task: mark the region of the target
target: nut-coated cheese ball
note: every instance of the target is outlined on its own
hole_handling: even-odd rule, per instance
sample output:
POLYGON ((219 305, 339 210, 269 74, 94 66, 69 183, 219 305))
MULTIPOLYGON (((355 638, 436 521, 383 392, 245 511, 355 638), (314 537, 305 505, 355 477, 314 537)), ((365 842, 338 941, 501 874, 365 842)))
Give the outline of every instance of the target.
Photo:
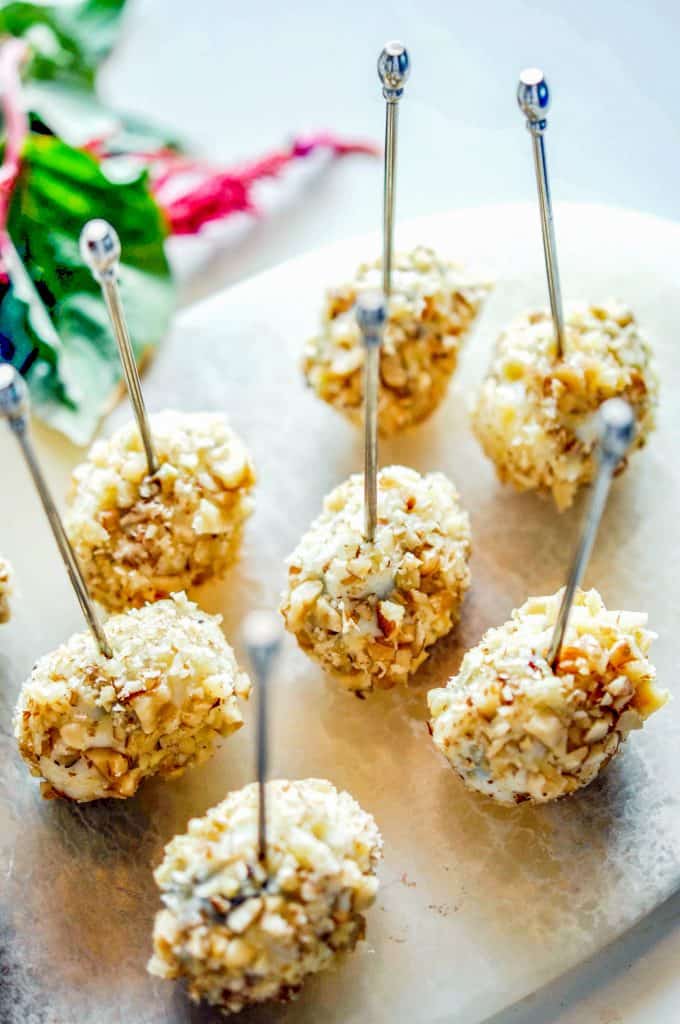
POLYGON ((13 570, 8 560, 0 556, 0 624, 5 623, 10 619, 10 605, 9 601, 12 591, 13 570))
POLYGON ((476 398, 472 418, 474 430, 487 456, 494 462, 500 481, 510 483, 520 491, 533 490, 552 495, 560 511, 571 504, 579 487, 590 482, 595 474, 595 437, 588 437, 588 421, 605 400, 616 396, 630 402, 636 418, 637 430, 632 449, 643 447, 654 427, 659 382, 650 345, 627 306, 612 301, 600 306, 575 305, 567 309, 565 355, 558 360, 551 315, 546 311, 528 312, 516 320, 499 336, 489 372, 476 398))
MULTIPOLYGON (((379 427, 382 436, 389 436, 426 419, 442 401, 456 367, 460 348, 478 313, 489 286, 476 281, 460 266, 438 258, 432 250, 419 247, 395 258, 388 312, 380 356, 379 427)), ((321 398, 357 423, 362 421, 364 351, 354 309, 358 292, 382 288, 381 262, 360 266, 354 281, 327 292, 323 313, 321 333, 307 343, 303 360, 303 372, 308 383, 321 398)))
POLYGON ((647 656, 654 634, 646 630, 646 614, 607 610, 596 590, 577 592, 555 672, 546 659, 563 592, 529 600, 503 626, 489 630, 479 644, 466 653, 457 676, 444 688, 432 690, 428 696, 433 740, 468 787, 487 795, 502 804, 549 801, 571 793, 591 782, 618 750, 630 731, 641 727, 645 719, 664 704, 668 695, 656 686, 655 671, 647 656))
POLYGON ((300 646, 348 689, 361 692, 377 687, 387 689, 408 678, 427 657, 432 644, 450 631, 459 618, 460 605, 469 586, 470 524, 454 486, 441 472, 422 475, 412 469, 396 466, 382 469, 378 476, 378 523, 373 543, 364 538, 363 475, 354 475, 325 498, 322 512, 288 559, 288 584, 280 607, 288 629, 295 635, 300 646))
POLYGON ((166 847, 164 860, 154 874, 165 906, 157 915, 153 934, 154 952, 148 971, 165 979, 185 978, 192 1000, 204 999, 229 1014, 268 1000, 288 1001, 296 996, 306 976, 328 968, 339 954, 353 949, 366 930, 363 912, 373 903, 379 883, 374 872, 382 854, 382 840, 374 820, 347 792, 338 792, 329 781, 311 780, 267 782, 267 871, 258 859, 257 831, 258 789, 255 783, 231 794, 202 818, 190 820, 187 833, 174 838, 166 847))
POLYGON ((152 436, 160 467, 154 478, 150 478, 138 429, 132 422, 116 432, 110 439, 97 441, 74 472, 65 526, 93 597, 111 611, 135 607, 222 575, 236 555, 245 522, 254 507, 251 492, 255 480, 251 457, 222 414, 164 411, 151 417, 152 436))
POLYGON ((238 700, 249 696, 250 680, 241 672, 220 628, 220 617, 205 614, 182 594, 108 619, 104 629, 114 654, 111 660, 100 653, 90 632, 79 633, 37 662, 19 697, 15 718, 15 732, 20 752, 32 774, 44 780, 41 788, 44 797, 64 797, 80 802, 104 798, 125 798, 133 795, 144 778, 156 775, 172 778, 210 757, 217 738, 228 735, 244 724, 238 700))

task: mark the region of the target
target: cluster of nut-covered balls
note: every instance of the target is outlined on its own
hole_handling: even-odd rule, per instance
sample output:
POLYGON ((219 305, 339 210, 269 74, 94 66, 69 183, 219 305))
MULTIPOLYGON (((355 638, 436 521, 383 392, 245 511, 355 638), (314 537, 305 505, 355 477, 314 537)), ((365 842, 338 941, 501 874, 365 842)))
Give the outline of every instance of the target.
MULTIPOLYGON (((130 424, 94 446, 74 474, 65 526, 91 593, 113 615, 104 625, 112 656, 101 653, 90 633, 79 633, 37 662, 19 697, 14 725, 20 751, 46 796, 82 801, 131 797, 149 776, 174 777, 210 756, 216 742, 239 728, 250 686, 221 630, 219 617, 205 614, 183 591, 223 574, 234 558, 253 504, 254 469, 250 455, 221 414, 162 412, 150 419, 159 468, 150 474, 138 429, 130 424)), ((364 936, 363 911, 374 901, 382 840, 372 817, 327 781, 268 782, 267 861, 258 856, 258 787, 234 792, 169 843, 155 876, 165 908, 156 917, 151 974, 185 980, 190 995, 233 1013, 265 1000, 293 998, 308 974, 321 970, 364 936)), ((588 784, 615 754, 626 736, 666 701, 647 655, 652 640, 644 614, 607 610, 596 591, 577 593, 564 642, 554 665, 547 660, 561 594, 530 599, 465 655, 457 676, 428 695, 433 740, 467 786, 503 804, 551 801, 588 784)), ((346 688, 360 694, 406 682, 457 622, 470 580, 471 525, 453 484, 440 471, 423 474, 396 464, 377 475, 377 527, 370 541, 365 535, 363 477, 356 474, 333 490, 290 558, 280 612, 299 645, 346 688)), ((552 495, 560 510, 595 473, 595 453, 588 419, 608 397, 624 397, 638 420, 635 447, 642 447, 654 425, 658 381, 650 346, 627 308, 612 302, 599 306, 577 306, 568 311, 564 350, 558 354, 551 317, 544 311, 527 313, 503 332, 473 408, 473 428, 504 482, 552 495)), ((396 259, 380 362, 379 429, 390 436, 427 418, 444 398, 462 346, 489 287, 422 246, 396 259)), ((320 334, 306 345, 304 377, 319 396, 355 421, 362 419, 364 353, 355 316, 357 295, 381 282, 380 262, 361 266, 354 280, 328 293, 320 334)), ((0 623, 9 617, 10 565, 0 558, 0 623)))

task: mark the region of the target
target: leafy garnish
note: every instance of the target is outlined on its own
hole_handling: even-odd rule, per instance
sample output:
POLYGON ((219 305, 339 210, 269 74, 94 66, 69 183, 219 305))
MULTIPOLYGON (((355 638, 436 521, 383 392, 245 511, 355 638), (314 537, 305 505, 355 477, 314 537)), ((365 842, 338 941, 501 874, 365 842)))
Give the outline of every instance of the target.
POLYGON ((122 243, 121 289, 136 355, 140 363, 159 342, 169 323, 175 292, 163 246, 166 235, 196 235, 208 225, 239 213, 258 214, 256 189, 262 180, 277 177, 292 163, 322 149, 333 154, 377 153, 372 143, 347 141, 326 133, 300 138, 258 159, 227 170, 185 153, 181 144, 166 129, 110 109, 95 93, 97 67, 114 45, 126 0, 53 0, 49 3, 0 0, 0 94, 4 131, 0 156, 0 361, 11 361, 28 380, 36 414, 80 444, 88 442, 120 386, 120 362, 99 288, 81 261, 78 236, 89 218, 103 217, 116 228, 122 243))
POLYGON ((97 68, 114 46, 118 33, 120 19, 126 0, 86 0, 80 3, 62 1, 50 4, 30 3, 19 0, 4 0, 0 5, 0 34, 23 38, 30 45, 32 56, 29 72, 31 78, 43 80, 60 79, 91 88, 94 84, 97 68))
POLYGON ((156 346, 167 329, 173 307, 174 290, 164 248, 166 228, 161 212, 149 192, 145 172, 137 173, 125 182, 111 182, 95 159, 51 136, 30 135, 25 145, 21 171, 10 204, 8 227, 20 265, 8 264, 13 296, 5 295, 0 304, 0 333, 7 335, 6 324, 13 324, 14 338, 22 340, 10 361, 20 367, 31 339, 39 353, 27 371, 37 414, 78 443, 87 444, 120 377, 119 358, 96 282, 81 261, 78 238, 84 222, 104 212, 117 229, 122 245, 121 288, 131 335, 138 360, 156 346), (22 270, 29 280, 22 286, 22 270))

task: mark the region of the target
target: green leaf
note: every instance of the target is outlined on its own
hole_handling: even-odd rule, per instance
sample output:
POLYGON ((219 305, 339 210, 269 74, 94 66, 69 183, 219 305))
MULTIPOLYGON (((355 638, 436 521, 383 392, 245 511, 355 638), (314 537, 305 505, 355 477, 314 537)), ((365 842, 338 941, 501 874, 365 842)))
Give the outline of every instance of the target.
POLYGON ((28 77, 45 80, 60 79, 93 87, 97 67, 115 45, 125 0, 86 0, 79 2, 29 3, 22 0, 1 0, 0 5, 0 33, 25 38, 33 53, 28 77))
POLYGON ((174 288, 164 250, 166 228, 162 214, 149 191, 145 174, 136 174, 121 182, 112 182, 93 158, 53 137, 30 135, 25 146, 22 171, 11 201, 8 228, 17 252, 9 267, 12 299, 6 297, 0 308, 0 334, 7 332, 2 325, 12 325, 24 359, 28 339, 34 342, 36 357, 27 376, 37 414, 78 443, 88 443, 120 377, 119 359, 100 291, 79 254, 79 235, 86 220, 102 216, 115 226, 122 244, 121 289, 134 348, 138 359, 157 346, 168 326, 174 303, 174 288), (2 315, 6 301, 8 306, 4 321, 2 315))

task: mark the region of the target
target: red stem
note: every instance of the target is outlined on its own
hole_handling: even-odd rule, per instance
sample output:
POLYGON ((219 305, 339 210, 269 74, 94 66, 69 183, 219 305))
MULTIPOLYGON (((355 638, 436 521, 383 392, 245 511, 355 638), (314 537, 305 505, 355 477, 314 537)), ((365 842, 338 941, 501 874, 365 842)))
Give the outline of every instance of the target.
POLYGON ((7 284, 8 276, 5 264, 5 254, 10 243, 7 227, 8 214, 13 189, 21 168, 21 154, 29 126, 27 116, 22 106, 20 67, 27 52, 27 45, 21 39, 9 39, 0 49, 0 92, 5 131, 5 146, 3 162, 0 168, 0 281, 7 284))
MULTIPOLYGON (((206 224, 240 212, 256 214, 257 208, 252 195, 253 186, 261 180, 278 176, 288 164, 306 157, 320 149, 328 150, 335 156, 354 154, 378 155, 380 151, 373 143, 340 139, 328 132, 295 138, 289 147, 275 151, 263 157, 228 170, 219 169, 206 162, 166 148, 151 151, 126 154, 140 160, 149 170, 152 190, 157 201, 164 211, 172 234, 177 235, 197 234, 206 224)), ((87 150, 98 157, 115 156, 115 152, 107 149, 106 140, 96 139, 87 144, 87 150)))

